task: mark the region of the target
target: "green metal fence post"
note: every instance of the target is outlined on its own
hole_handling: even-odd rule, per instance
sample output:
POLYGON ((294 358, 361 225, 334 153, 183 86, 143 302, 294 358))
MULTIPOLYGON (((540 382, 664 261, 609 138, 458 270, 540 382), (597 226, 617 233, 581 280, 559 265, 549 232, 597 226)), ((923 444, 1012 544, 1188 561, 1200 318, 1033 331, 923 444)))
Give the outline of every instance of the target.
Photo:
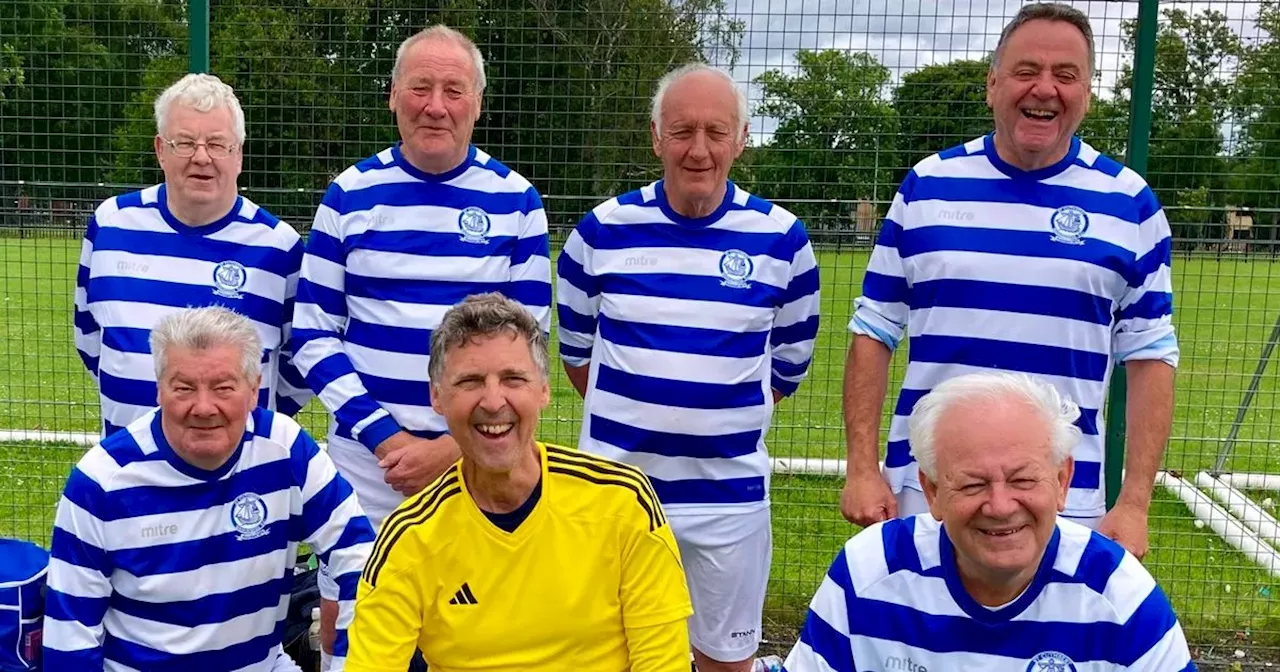
POLYGON ((191 0, 189 7, 189 71, 193 73, 208 73, 210 68, 210 5, 209 0, 191 0))
MULTIPOLYGON (((1140 0, 1137 40, 1134 61, 1133 89, 1131 93, 1130 123, 1126 148, 1126 165, 1141 175, 1146 175, 1148 161, 1158 15, 1158 0, 1140 0)), ((1106 467, 1105 480, 1108 511, 1114 506, 1121 486, 1125 452, 1127 383, 1125 369, 1117 365, 1112 373, 1107 404, 1106 467)))

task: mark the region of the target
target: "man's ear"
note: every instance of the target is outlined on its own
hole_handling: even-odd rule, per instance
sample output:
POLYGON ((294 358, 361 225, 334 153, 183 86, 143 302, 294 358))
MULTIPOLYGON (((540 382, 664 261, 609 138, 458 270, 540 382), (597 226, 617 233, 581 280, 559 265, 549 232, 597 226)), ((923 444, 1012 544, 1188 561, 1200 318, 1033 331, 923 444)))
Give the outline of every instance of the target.
POLYGON ((1070 456, 1068 456, 1058 471, 1057 476, 1059 487, 1057 506, 1059 513, 1065 510, 1066 501, 1069 488, 1074 471, 1074 459, 1070 456))
POLYGON ((942 517, 940 507, 938 503, 938 487, 936 483, 925 474, 922 470, 918 470, 918 479, 930 511, 935 519, 941 521, 942 517))
POLYGON ((444 415, 441 400, 441 388, 434 380, 430 384, 431 407, 437 414, 442 416, 444 415))

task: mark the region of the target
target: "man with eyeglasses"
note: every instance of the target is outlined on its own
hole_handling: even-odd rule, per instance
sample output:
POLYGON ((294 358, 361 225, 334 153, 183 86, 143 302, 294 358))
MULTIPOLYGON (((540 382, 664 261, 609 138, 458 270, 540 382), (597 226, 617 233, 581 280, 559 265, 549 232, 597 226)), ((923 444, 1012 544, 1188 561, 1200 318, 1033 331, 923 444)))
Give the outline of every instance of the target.
POLYGON ((244 114, 231 87, 208 74, 189 74, 165 90, 155 102, 155 153, 165 178, 162 184, 107 199, 96 208, 84 234, 75 290, 74 334, 77 351, 99 387, 103 436, 112 435, 157 405, 156 375, 148 341, 151 329, 167 315, 189 307, 220 305, 250 318, 262 339, 262 376, 257 405, 293 416, 312 395, 294 366, 287 346, 294 299, 303 248, 296 230, 236 192, 245 135, 244 114))

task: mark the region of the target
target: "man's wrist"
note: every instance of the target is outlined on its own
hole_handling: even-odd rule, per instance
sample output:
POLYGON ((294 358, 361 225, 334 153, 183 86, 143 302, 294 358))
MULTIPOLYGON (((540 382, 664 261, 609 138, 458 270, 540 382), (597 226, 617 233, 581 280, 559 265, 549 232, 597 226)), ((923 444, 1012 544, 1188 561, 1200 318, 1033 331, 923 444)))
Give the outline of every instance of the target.
POLYGON ((865 477, 869 475, 878 475, 880 468, 877 456, 874 455, 869 458, 860 453, 855 456, 851 456, 847 458, 846 467, 846 478, 850 480, 865 477))
POLYGON ((1151 487, 1141 488, 1127 484, 1121 486, 1121 491, 1117 497, 1115 508, 1119 508, 1123 507, 1136 509, 1145 513, 1149 508, 1153 493, 1151 487))

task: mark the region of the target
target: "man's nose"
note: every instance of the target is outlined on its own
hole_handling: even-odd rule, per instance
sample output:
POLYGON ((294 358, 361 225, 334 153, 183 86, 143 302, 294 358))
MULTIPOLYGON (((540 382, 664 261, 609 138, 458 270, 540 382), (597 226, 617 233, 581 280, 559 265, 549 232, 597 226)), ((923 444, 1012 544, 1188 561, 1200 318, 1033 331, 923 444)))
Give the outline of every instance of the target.
POLYGON ((209 416, 218 413, 214 395, 211 390, 197 390, 191 410, 191 414, 199 416, 209 416))
POLYGON ((984 514, 992 518, 1001 519, 1009 518, 1017 512, 1019 505, 1011 488, 1006 483, 998 482, 990 485, 988 492, 988 498, 984 505, 984 514))
POLYGON ((209 154, 207 148, 204 144, 198 144, 190 160, 194 163, 201 165, 212 163, 212 158, 209 154))
POLYGON ((507 405, 505 394, 500 381, 495 380, 486 384, 480 402, 480 407, 487 412, 495 412, 499 411, 507 405))
POLYGON ((426 114, 435 118, 443 117, 447 111, 444 102, 444 94, 442 90, 438 89, 434 89, 426 96, 426 102, 423 109, 426 114))

